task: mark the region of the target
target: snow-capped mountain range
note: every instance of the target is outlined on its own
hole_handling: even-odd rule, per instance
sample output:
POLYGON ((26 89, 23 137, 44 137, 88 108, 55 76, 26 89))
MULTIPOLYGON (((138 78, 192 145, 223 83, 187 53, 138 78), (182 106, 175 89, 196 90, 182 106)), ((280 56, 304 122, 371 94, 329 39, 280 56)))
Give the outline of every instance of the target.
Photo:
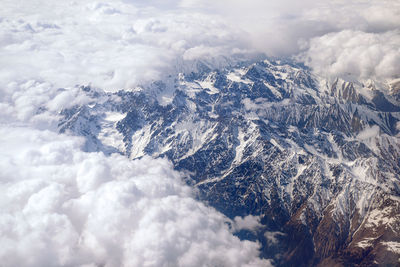
POLYGON ((291 61, 270 59, 254 63, 243 63, 216 71, 199 61, 196 72, 180 74, 167 80, 155 82, 148 86, 112 93, 85 86, 80 89, 93 100, 88 104, 62 110, 59 131, 86 137, 86 151, 102 151, 107 154, 120 153, 133 160, 148 155, 155 157, 166 157, 185 175, 187 183, 196 188, 199 198, 231 218, 249 215, 258 216, 263 226, 254 231, 241 230, 238 234, 240 238, 260 241, 262 245, 262 257, 271 258, 278 266, 364 266, 400 264, 400 81, 384 82, 371 80, 357 81, 342 78, 326 79, 315 75, 304 66, 291 61))

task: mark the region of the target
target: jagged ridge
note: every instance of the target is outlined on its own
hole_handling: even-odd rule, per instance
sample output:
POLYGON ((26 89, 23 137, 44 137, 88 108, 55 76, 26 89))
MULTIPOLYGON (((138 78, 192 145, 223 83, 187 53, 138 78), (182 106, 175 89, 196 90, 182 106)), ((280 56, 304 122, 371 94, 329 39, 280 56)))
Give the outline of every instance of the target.
POLYGON ((400 180, 400 153, 399 136, 400 106, 396 99, 396 90, 389 91, 377 83, 348 82, 338 79, 331 81, 314 76, 309 70, 294 62, 265 60, 254 64, 243 64, 233 68, 212 71, 208 67, 197 73, 181 74, 167 84, 173 87, 174 94, 169 99, 160 95, 167 83, 157 82, 150 87, 129 92, 123 90, 115 94, 100 92, 87 87, 82 89, 96 101, 90 105, 62 111, 64 117, 59 126, 61 132, 68 131, 87 137, 86 150, 99 150, 109 153, 120 152, 133 159, 148 155, 169 158, 177 169, 185 173, 188 183, 199 189, 199 197, 230 217, 252 214, 260 217, 264 227, 256 233, 240 233, 242 238, 258 239, 263 245, 263 256, 274 259, 277 265, 298 266, 341 264, 345 266, 355 265, 395 264, 400 254, 400 218, 399 214, 400 180))

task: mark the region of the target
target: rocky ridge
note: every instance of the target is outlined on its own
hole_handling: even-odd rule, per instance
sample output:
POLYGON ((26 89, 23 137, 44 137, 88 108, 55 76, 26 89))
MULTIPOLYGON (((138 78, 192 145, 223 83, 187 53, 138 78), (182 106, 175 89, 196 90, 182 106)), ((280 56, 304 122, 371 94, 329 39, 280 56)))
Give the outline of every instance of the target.
POLYGON ((60 111, 59 131, 84 136, 86 140, 86 150, 123 154, 132 159, 147 155, 170 158, 176 169, 185 174, 188 183, 197 189, 198 197, 229 217, 252 215, 259 216, 262 227, 255 231, 240 231, 240 238, 258 240, 262 243, 262 257, 271 258, 278 266, 395 266, 400 264, 400 112, 397 83, 387 86, 376 81, 350 82, 341 79, 327 80, 316 76, 301 64, 282 60, 266 60, 251 64, 244 63, 221 70, 214 70, 204 65, 197 67, 201 71, 183 74, 166 81, 155 82, 148 87, 114 93, 108 93, 88 87, 82 87, 82 92, 93 99, 92 103, 60 111), (173 94, 166 96, 162 94, 167 86, 173 94))

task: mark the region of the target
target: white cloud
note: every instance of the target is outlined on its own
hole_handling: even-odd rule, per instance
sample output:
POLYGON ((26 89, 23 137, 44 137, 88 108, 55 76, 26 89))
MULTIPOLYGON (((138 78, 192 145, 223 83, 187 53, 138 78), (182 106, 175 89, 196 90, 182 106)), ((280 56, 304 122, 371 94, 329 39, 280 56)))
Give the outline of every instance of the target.
MULTIPOLYGON (((247 54, 257 51, 266 53, 272 56, 292 56, 307 49, 311 39, 311 47, 315 50, 320 36, 348 30, 348 31, 377 34, 376 41, 381 45, 385 46, 386 35, 378 37, 386 32, 399 30, 400 4, 396 1, 367 1, 357 0, 349 1, 339 0, 333 1, 253 0, 245 2, 237 0, 205 1, 194 0, 146 1, 63 1, 55 3, 42 0, 25 1, 20 4, 10 0, 3 0, 0 12, 0 56, 2 60, 0 71, 0 85, 4 86, 13 81, 24 82, 31 80, 51 82, 56 87, 72 87, 78 84, 91 84, 97 87, 113 90, 132 87, 140 83, 160 78, 165 74, 179 70, 185 69, 185 60, 231 57, 238 53, 247 54)), ((386 58, 380 61, 379 73, 396 72, 396 54, 386 54, 386 58)), ((324 48, 326 44, 322 43, 320 49, 324 48)))
POLYGON ((270 246, 271 245, 275 245, 279 243, 279 239, 278 239, 281 235, 281 237, 285 235, 284 233, 276 231, 277 232, 272 232, 266 231, 264 234, 264 235, 267 240, 270 246))
POLYGON ((321 36, 328 33, 346 30, 356 30, 379 33, 399 29, 400 3, 396 1, 386 0, 382 1, 378 0, 371 1, 359 0, 345 1, 347 0, 323 1, 308 0, 304 1, 282 0, 272 0, 268 1, 256 0, 247 1, 233 0, 210 1, 206 0, 182 0, 180 5, 219 15, 229 24, 242 29, 249 34, 250 42, 258 49, 272 55, 293 55, 301 51, 301 44, 314 37, 321 36))
POLYGON ((239 231, 244 230, 254 231, 262 227, 262 225, 260 222, 260 217, 258 216, 249 215, 244 217, 237 216, 234 218, 234 222, 233 226, 235 230, 235 231, 239 231))
POLYGON ((321 37, 313 38, 310 42, 310 47, 304 55, 309 59, 308 64, 323 76, 352 76, 356 78, 367 79, 371 78, 380 79, 395 78, 400 76, 400 33, 397 31, 391 31, 379 34, 375 33, 367 33, 360 31, 345 30, 340 32, 327 34, 321 37))
POLYGON ((2 116, 0 116, 0 123, 4 124, 25 125, 40 129, 56 129, 59 118, 58 114, 62 109, 89 103, 92 100, 77 87, 61 89, 48 82, 38 82, 34 80, 27 80, 29 81, 19 83, 17 82, 10 82, 6 85, 0 87, 0 109, 2 116))
POLYGON ((357 135, 357 139, 364 140, 369 140, 369 139, 377 137, 379 134, 380 130, 379 126, 375 125, 371 127, 367 127, 357 135))
POLYGON ((5 0, 0 11, 0 27, 1 31, 0 50, 2 65, 0 70, 1 86, 7 85, 11 81, 23 82, 28 80, 47 81, 58 87, 72 87, 78 84, 90 84, 104 89, 113 90, 130 87, 154 79, 162 78, 164 73, 180 67, 184 52, 202 46, 218 52, 212 56, 224 55, 231 56, 239 48, 245 48, 245 44, 240 41, 238 31, 226 25, 221 18, 193 11, 189 12, 182 12, 178 9, 165 12, 162 9, 118 1, 110 2, 76 2, 72 1, 52 3, 40 0, 28 1, 23 4, 17 4, 13 1, 5 0))
POLYGON ((258 244, 247 241, 241 241, 230 232, 226 217, 192 198, 191 189, 182 182, 170 163, 163 159, 156 160, 146 157, 137 161, 132 161, 119 155, 107 157, 100 153, 84 153, 79 150, 82 143, 80 139, 56 134, 48 131, 40 131, 27 128, 9 127, 3 126, 0 130, 0 144, 2 148, 0 155, 0 247, 0 259, 3 266, 80 266, 85 265, 100 266, 268 266, 268 261, 258 259, 258 244))
POLYGON ((382 0, 369 1, 359 0, 347 1, 343 0, 327 1, 321 1, 309 0, 305 1, 281 0, 264 1, 260 0, 245 1, 233 0, 210 1, 188 0, 182 0, 183 6, 201 9, 216 13, 223 17, 227 24, 240 28, 247 33, 248 43, 252 48, 272 56, 292 56, 303 52, 302 60, 306 59, 311 60, 307 63, 317 72, 326 76, 341 76, 351 72, 354 78, 362 79, 367 78, 385 79, 400 76, 399 66, 400 48, 400 1, 382 0))

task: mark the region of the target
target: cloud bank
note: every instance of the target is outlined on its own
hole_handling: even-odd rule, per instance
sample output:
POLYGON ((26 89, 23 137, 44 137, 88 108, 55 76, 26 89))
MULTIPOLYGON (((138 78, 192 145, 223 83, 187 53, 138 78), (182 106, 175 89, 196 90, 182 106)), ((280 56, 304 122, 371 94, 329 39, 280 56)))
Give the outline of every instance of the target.
POLYGON ((3 0, 0 12, 0 56, 2 60, 0 72, 1 87, 13 81, 23 82, 31 79, 49 82, 56 87, 71 87, 77 84, 90 84, 108 90, 129 88, 148 81, 162 78, 169 73, 184 70, 189 60, 210 60, 217 65, 223 65, 240 55, 249 56, 259 52, 272 56, 293 56, 301 53, 304 60, 319 73, 338 75, 348 72, 363 75, 371 75, 384 78, 398 76, 399 33, 400 27, 400 3, 390 0, 314 1, 273 0, 269 1, 255 0, 248 1, 230 0, 213 1, 203 0, 135 1, 131 0, 103 1, 64 1, 55 3, 42 0, 23 1, 19 4, 10 0, 3 0), (353 66, 357 62, 365 66, 353 66))
POLYGON ((187 6, 214 10, 223 17, 227 23, 243 30, 248 34, 248 43, 252 49, 263 52, 270 56, 282 56, 295 57, 308 65, 323 77, 351 76, 357 79, 388 79, 400 77, 399 59, 400 55, 400 2, 389 0, 378 1, 352 0, 319 1, 311 0, 302 1, 284 0, 276 0, 266 1, 258 0, 246 1, 232 0, 212 1, 186 0, 187 6))
POLYGON ((166 12, 161 8, 118 1, 107 2, 65 1, 54 3, 42 0, 26 1, 22 5, 9 0, 5 0, 0 11, 0 56, 2 60, 0 74, 1 85, 6 86, 13 81, 23 82, 31 79, 49 82, 58 87, 71 87, 77 84, 90 84, 108 90, 117 90, 131 87, 146 81, 162 78, 162 74, 182 66, 182 61, 211 57, 230 57, 245 50, 245 44, 235 39, 239 32, 223 23, 222 19, 215 16, 203 14, 195 11, 183 12, 179 9, 166 12))
POLYGON ((16 127, 1 127, 0 132, 0 144, 2 148, 0 155, 0 242, 1 246, 0 257, 3 266, 267 266, 269 262, 258 258, 258 244, 247 241, 241 241, 232 234, 227 224, 228 219, 214 210, 193 199, 191 189, 181 181, 178 173, 172 170, 171 164, 163 159, 152 159, 147 157, 133 162, 119 154, 107 157, 100 153, 85 153, 79 151, 83 140, 67 136, 59 135, 49 131, 42 131, 16 127))
POLYGON ((310 42, 310 49, 305 53, 309 61, 307 63, 321 75, 325 77, 344 77, 348 76, 360 79, 382 79, 380 78, 392 79, 400 77, 400 31, 391 31, 379 34, 348 30, 337 33, 332 33, 319 37, 313 38, 310 42))

